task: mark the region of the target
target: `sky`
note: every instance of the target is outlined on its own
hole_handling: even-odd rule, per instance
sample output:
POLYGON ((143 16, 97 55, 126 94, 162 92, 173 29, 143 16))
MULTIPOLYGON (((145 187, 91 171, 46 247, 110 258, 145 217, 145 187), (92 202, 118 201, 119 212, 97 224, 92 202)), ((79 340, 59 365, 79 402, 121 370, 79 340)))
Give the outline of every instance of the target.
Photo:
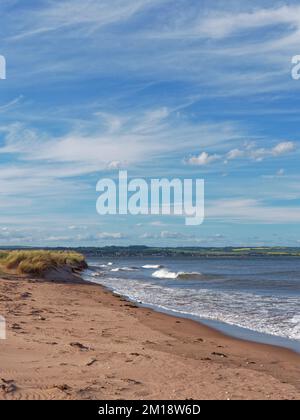
POLYGON ((300 246, 300 210, 299 129, 300 81, 291 77, 292 57, 300 54, 300 5, 297 1, 167 0, 26 0, 2 0, 0 6, 0 54, 6 58, 8 78, 0 81, 0 245, 64 246, 93 246, 137 244, 171 246, 300 246), (119 169, 126 169, 130 178, 199 178, 205 180, 205 220, 201 226, 186 226, 182 216, 131 215, 100 216, 96 211, 97 192, 96 185, 100 178, 117 178, 119 169))

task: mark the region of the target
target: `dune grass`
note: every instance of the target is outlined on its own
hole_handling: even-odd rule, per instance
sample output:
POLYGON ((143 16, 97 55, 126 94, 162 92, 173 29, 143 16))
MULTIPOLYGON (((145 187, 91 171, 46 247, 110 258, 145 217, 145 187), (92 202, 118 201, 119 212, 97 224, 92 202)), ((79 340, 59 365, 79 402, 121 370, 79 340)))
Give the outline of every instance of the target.
POLYGON ((0 251, 0 266, 5 269, 10 270, 14 270, 21 274, 28 274, 36 276, 38 275, 42 275, 50 270, 62 268, 81 269, 86 267, 85 258, 82 254, 76 252, 64 251, 33 250, 32 250, 15 250, 11 251, 0 251))

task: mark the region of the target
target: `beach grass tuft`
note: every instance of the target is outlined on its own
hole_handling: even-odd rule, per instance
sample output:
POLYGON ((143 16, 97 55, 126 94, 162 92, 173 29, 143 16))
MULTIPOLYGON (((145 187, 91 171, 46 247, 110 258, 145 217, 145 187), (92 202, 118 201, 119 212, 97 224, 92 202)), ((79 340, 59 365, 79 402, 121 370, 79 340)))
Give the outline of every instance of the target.
POLYGON ((14 250, 12 251, 0 251, 0 265, 5 269, 10 270, 14 270, 21 274, 27 274, 36 276, 41 275, 51 270, 63 268, 70 268, 73 270, 78 270, 86 267, 85 258, 82 254, 71 251, 61 251, 39 250, 14 250))

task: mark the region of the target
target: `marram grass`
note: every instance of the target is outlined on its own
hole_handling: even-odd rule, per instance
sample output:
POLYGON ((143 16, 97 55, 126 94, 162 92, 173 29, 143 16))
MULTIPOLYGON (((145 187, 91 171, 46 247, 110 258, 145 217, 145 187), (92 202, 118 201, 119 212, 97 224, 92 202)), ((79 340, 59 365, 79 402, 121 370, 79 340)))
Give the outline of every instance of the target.
POLYGON ((0 251, 0 265, 5 269, 10 270, 14 270, 21 274, 41 275, 53 269, 66 268, 68 267, 74 269, 84 268, 86 264, 84 256, 80 253, 68 251, 59 251, 37 250, 15 250, 13 251, 0 251))

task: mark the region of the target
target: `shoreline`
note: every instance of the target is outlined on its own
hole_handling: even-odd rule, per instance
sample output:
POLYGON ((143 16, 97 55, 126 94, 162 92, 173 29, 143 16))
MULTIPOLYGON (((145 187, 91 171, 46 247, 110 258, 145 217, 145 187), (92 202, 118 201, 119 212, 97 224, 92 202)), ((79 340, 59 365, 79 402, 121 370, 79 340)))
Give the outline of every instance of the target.
POLYGON ((300 355, 285 348, 243 340, 228 336, 199 322, 158 312, 152 309, 141 307, 100 285, 89 282, 67 284, 29 279, 0 280, 0 313, 7 318, 7 340, 0 340, 1 353, 0 370, 2 379, 14 382, 16 388, 11 392, 6 392, 4 383, 0 399, 24 398, 101 399, 156 399, 187 399, 300 399, 300 355))
MULTIPOLYGON (((300 341, 298 340, 282 336, 274 335, 270 333, 258 331, 248 328, 228 323, 224 321, 205 318, 182 311, 182 312, 170 309, 164 306, 160 306, 156 304, 149 303, 145 303, 140 300, 115 289, 110 285, 106 285, 97 280, 97 276, 93 278, 88 275, 84 281, 101 286, 113 293, 122 296, 132 302, 142 307, 154 310, 154 311, 183 319, 189 319, 201 324, 209 327, 227 336, 241 340, 256 343, 264 344, 290 350, 300 355, 300 341)), ((93 264, 87 268, 93 271, 93 264)))
MULTIPOLYGON (((171 311, 167 309, 158 308, 154 305, 148 305, 129 299, 126 295, 118 295, 137 305, 142 308, 146 308, 155 312, 180 319, 189 320, 206 327, 226 337, 249 343, 259 344, 274 347, 285 350, 288 350, 296 354, 300 355, 300 343, 296 342, 296 340, 286 339, 284 337, 274 336, 264 333, 256 332, 256 331, 233 325, 231 325, 221 321, 217 321, 190 316, 187 314, 181 314, 175 311, 171 311), (281 340, 287 344, 278 343, 281 340), (243 334, 236 331, 241 330, 243 334), (252 339, 248 336, 253 335, 252 339)), ((104 286, 101 286, 114 294, 114 292, 104 286)))
POLYGON ((111 288, 96 282, 85 280, 83 278, 84 282, 100 286, 114 295, 118 296, 138 306, 138 307, 148 309, 154 312, 180 319, 188 320, 194 322, 210 329, 226 337, 250 343, 258 344, 275 347, 284 350, 288 350, 300 356, 300 345, 297 341, 286 338, 258 332, 253 330, 228 324, 224 322, 207 319, 203 319, 187 314, 188 313, 181 314, 175 311, 159 307, 153 304, 145 304, 120 293, 116 292, 111 288), (244 336, 234 331, 240 330, 244 332, 244 336), (286 341, 286 345, 275 342, 276 341, 286 341), (253 335, 253 339, 246 336, 248 335, 253 335), (262 339, 256 339, 260 336, 262 339), (269 341, 274 341, 273 343, 269 341))

